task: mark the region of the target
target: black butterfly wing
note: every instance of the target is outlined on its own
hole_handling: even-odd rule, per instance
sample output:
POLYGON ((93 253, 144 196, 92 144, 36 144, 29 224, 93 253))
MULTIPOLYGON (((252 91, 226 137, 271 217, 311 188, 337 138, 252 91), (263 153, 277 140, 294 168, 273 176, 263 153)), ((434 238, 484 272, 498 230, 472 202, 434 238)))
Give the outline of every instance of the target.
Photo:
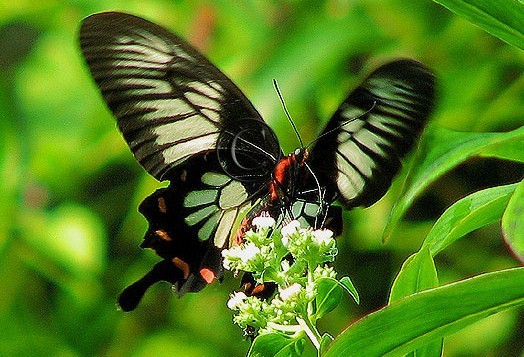
POLYGON ((231 127, 234 132, 235 122, 244 119, 262 121, 260 115, 249 101, 225 75, 182 39, 159 26, 141 18, 128 14, 109 12, 92 15, 83 20, 80 31, 80 41, 81 49, 89 68, 109 107, 117 119, 119 128, 137 160, 155 178, 163 180, 167 171, 195 155, 214 150, 219 134, 231 127))
MULTIPOLYGON (((348 96, 329 121, 311 151, 309 164, 322 186, 326 188, 325 200, 330 202, 339 199, 347 209, 358 206, 369 206, 381 198, 387 191, 393 178, 400 168, 400 161, 413 146, 424 127, 433 106, 435 81, 432 73, 420 63, 412 60, 399 60, 385 64, 373 72, 348 96)), ((308 187, 316 187, 311 181, 308 187)))
POLYGON ((203 155, 197 155, 169 171, 170 186, 156 191, 141 203, 139 210, 148 220, 149 226, 141 247, 153 249, 164 260, 156 264, 153 269, 140 280, 124 290, 119 299, 120 306, 126 311, 134 310, 149 286, 161 280, 170 282, 181 295, 187 292, 197 292, 209 283, 222 276, 221 248, 229 244, 228 239, 234 235, 240 219, 251 209, 253 203, 244 185, 224 173, 217 158, 216 152, 212 151, 203 155))
POLYGON ((220 278, 222 270, 220 252, 233 235, 241 213, 245 212, 265 194, 264 185, 271 177, 271 169, 282 154, 276 137, 241 91, 221 72, 187 43, 158 25, 128 14, 109 12, 89 16, 82 23, 80 31, 81 48, 89 68, 109 107, 117 119, 118 126, 137 160, 154 178, 170 181, 170 186, 157 191, 143 201, 139 209, 150 223, 142 247, 154 249, 163 260, 141 279, 126 289, 119 298, 119 304, 126 312, 134 309, 149 286, 160 280, 172 282, 180 293, 199 290, 216 278, 220 278))

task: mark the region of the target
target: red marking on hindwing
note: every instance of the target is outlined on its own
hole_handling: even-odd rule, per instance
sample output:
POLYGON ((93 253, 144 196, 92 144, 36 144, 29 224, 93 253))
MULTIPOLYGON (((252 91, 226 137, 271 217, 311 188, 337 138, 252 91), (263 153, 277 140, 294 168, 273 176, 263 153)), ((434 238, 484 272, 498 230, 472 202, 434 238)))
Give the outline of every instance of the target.
POLYGON ((217 277, 216 276, 215 272, 208 268, 203 268, 201 269, 200 270, 200 274, 203 279, 209 284, 210 284, 215 281, 217 277))
POLYGON ((173 264, 180 269, 183 273, 183 276, 186 281, 190 274, 190 268, 188 264, 184 261, 181 259, 177 257, 174 257, 172 260, 173 264))
POLYGON ((157 236, 159 238, 164 241, 170 241, 173 239, 170 236, 165 230, 159 229, 160 230, 156 230, 155 233, 157 236))
POLYGON ((164 198, 162 197, 158 197, 158 207, 160 212, 162 213, 166 213, 167 211, 167 206, 164 198))

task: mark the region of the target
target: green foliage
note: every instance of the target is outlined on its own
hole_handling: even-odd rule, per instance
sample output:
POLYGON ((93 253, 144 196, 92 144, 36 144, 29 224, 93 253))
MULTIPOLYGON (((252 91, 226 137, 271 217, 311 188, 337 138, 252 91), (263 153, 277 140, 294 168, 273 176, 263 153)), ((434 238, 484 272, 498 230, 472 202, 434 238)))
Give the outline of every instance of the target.
MULTIPOLYGON (((514 143, 524 143, 524 126, 511 132, 501 133, 471 133, 459 132, 439 127, 430 129, 423 141, 424 148, 418 152, 419 156, 413 164, 413 169, 410 173, 404 189, 391 214, 386 230, 386 238, 390 235, 395 225, 407 210, 417 196, 421 194, 430 184, 450 170, 475 155, 481 155, 485 151, 490 152, 492 148, 497 148, 497 152, 501 152, 501 158, 508 158, 505 148, 518 156, 519 161, 523 160, 524 150, 513 152, 514 143)), ((495 155, 492 150, 490 156, 495 155)))
POLYGON ((494 2, 489 0, 434 0, 459 15, 463 16, 493 35, 514 46, 524 49, 524 9, 522 3, 509 0, 503 0, 494 2))
POLYGON ((393 303, 378 311, 368 315, 354 324, 342 333, 330 347, 326 356, 398 356, 412 351, 418 347, 422 347, 438 338, 455 332, 474 322, 493 314, 512 307, 524 305, 524 268, 516 268, 485 274, 458 282, 422 292, 393 303))
MULTIPOLYGON (((372 207, 347 213, 344 235, 337 240, 339 255, 335 264, 341 275, 350 275, 359 291, 360 305, 343 296, 338 307, 320 321, 320 329, 334 335, 356 320, 332 345, 328 333, 321 338, 321 350, 330 354, 361 346, 354 354, 390 351, 437 355, 444 335, 444 356, 497 355, 521 355, 524 338, 517 328, 522 325, 523 309, 508 307, 522 303, 522 269, 515 269, 523 255, 522 215, 523 173, 524 61, 522 54, 523 13, 521 1, 438 1, 452 12, 435 3, 399 0, 243 2, 110 1, 4 1, 0 13, 0 264, 0 355, 15 356, 170 355, 191 356, 214 355, 242 356, 251 348, 234 325, 225 305, 228 293, 239 285, 231 276, 195 295, 174 299, 167 284, 154 287, 146 296, 142 305, 131 315, 115 309, 116 295, 157 260, 152 254, 138 249, 146 224, 136 210, 138 202, 161 185, 142 172, 122 140, 81 59, 76 37, 80 19, 94 12, 119 9, 143 16, 176 31, 203 51, 240 86, 279 135, 286 152, 297 144, 272 87, 272 78, 277 78, 288 106, 305 142, 311 141, 354 84, 378 64, 395 57, 414 57, 436 71, 439 87, 437 103, 431 124, 421 141, 421 147, 388 195, 372 207), (395 203, 387 229, 388 245, 380 244, 381 232, 395 203), (503 314, 479 321, 483 316, 504 310, 503 314), (448 336, 474 321, 479 322, 448 336), (402 177, 409 177, 401 189, 402 177)), ((290 342, 282 339, 265 342, 268 355, 290 342)), ((308 347, 292 343, 287 348, 311 353, 308 347)))
POLYGON ((524 215, 524 180, 522 180, 512 195, 502 218, 502 228, 506 242, 516 256, 519 258, 521 262, 524 262, 524 220, 522 219, 524 215))

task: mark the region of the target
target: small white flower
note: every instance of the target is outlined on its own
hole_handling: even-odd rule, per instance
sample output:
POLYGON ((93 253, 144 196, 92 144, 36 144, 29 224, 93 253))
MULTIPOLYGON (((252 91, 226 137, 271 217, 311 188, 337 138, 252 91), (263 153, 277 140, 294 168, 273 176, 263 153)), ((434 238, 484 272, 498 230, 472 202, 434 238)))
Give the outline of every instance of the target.
POLYGON ((255 257, 261 253, 261 250, 254 244, 252 243, 248 243, 243 245, 239 255, 242 261, 247 262, 254 259, 255 257))
POLYGON ((274 226, 275 222, 275 220, 270 216, 268 212, 264 211, 262 212, 261 212, 260 216, 256 217, 252 220, 252 224, 258 228, 260 229, 265 228, 270 228, 274 226))
POLYGON ((302 289, 301 285, 297 283, 295 283, 286 288, 281 290, 279 288, 280 297, 282 301, 286 301, 292 298, 300 293, 302 289))
POLYGON ((225 269, 229 270, 233 270, 237 269, 238 261, 240 260, 241 250, 242 252, 241 246, 235 246, 228 249, 224 249, 221 253, 221 254, 223 258, 223 265, 225 269))
POLYGON ((307 283, 306 286, 305 291, 306 289, 306 297, 310 300, 314 299, 317 293, 317 287, 315 283, 313 282, 309 283, 307 283))
POLYGON ((261 250, 254 244, 249 242, 239 246, 235 246, 227 250, 223 250, 221 254, 223 258, 223 266, 228 270, 244 270, 250 262, 256 259, 261 254, 261 250))
POLYGON ((243 292, 235 292, 230 298, 227 303, 227 307, 232 310, 234 310, 238 309, 238 307, 247 297, 245 293, 243 292))
POLYGON ((332 239, 333 233, 333 232, 327 229, 321 229, 313 231, 313 235, 319 245, 329 246, 332 242, 333 238, 332 239))
POLYGON ((283 273, 287 272, 289 270, 290 266, 289 262, 285 259, 281 261, 281 268, 283 273))
POLYGON ((296 232, 297 232, 300 227, 300 222, 297 220, 293 220, 281 228, 282 240, 282 244, 286 247, 288 247, 289 239, 290 236, 296 232))
POLYGON ((288 236, 296 232, 300 227, 300 222, 297 220, 293 220, 281 228, 281 234, 284 236, 288 236))

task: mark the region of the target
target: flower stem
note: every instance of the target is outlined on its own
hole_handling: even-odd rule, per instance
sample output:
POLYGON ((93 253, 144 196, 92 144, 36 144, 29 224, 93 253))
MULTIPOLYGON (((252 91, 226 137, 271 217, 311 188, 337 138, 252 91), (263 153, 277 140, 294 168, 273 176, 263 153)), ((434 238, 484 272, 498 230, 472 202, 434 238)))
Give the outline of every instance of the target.
POLYGON ((303 329, 317 350, 317 351, 320 350, 320 341, 321 337, 319 333, 316 329, 315 327, 310 324, 305 320, 299 317, 295 318, 299 324, 303 329))

